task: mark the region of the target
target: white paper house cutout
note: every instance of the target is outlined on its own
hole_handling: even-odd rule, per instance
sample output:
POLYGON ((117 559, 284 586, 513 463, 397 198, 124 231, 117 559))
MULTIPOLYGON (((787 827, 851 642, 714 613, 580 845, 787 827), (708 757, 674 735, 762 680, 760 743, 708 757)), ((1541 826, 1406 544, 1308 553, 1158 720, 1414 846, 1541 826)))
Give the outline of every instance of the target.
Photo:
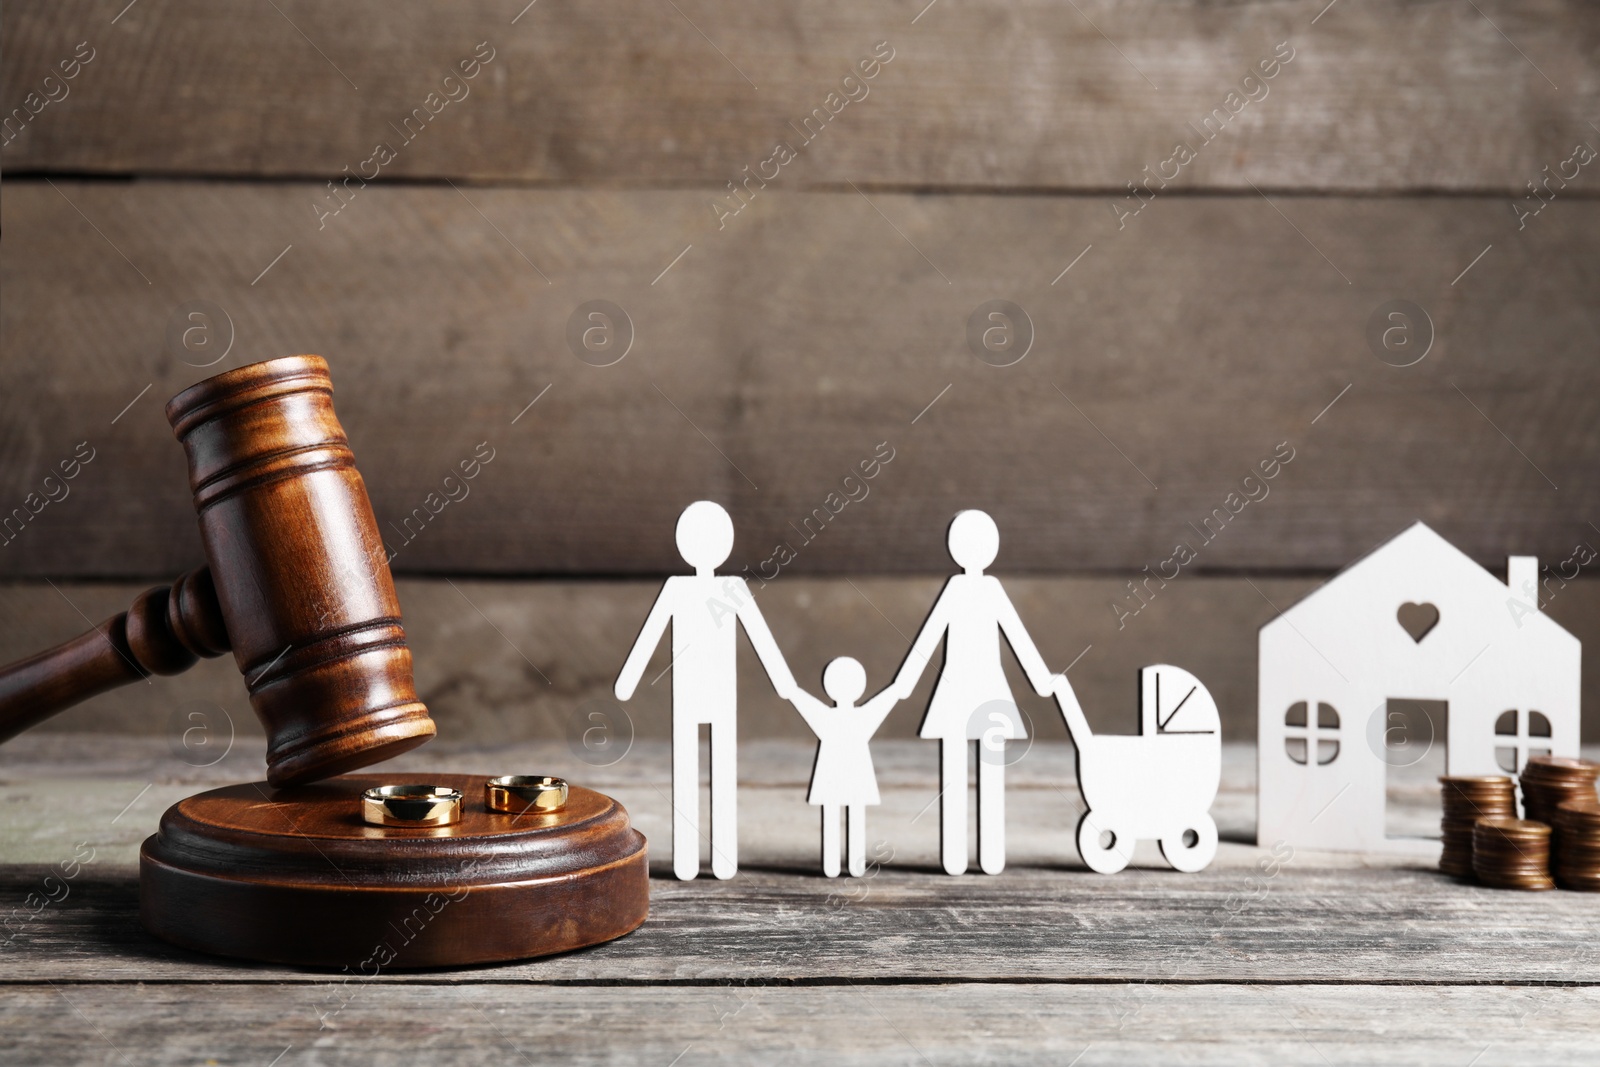
POLYGON ((1514 751, 1517 772, 1531 752, 1579 755, 1580 641, 1539 611, 1537 560, 1511 556, 1504 584, 1420 521, 1345 570, 1260 629, 1259 645, 1258 766, 1258 842, 1328 850, 1425 852, 1435 842, 1386 836, 1386 732, 1392 727, 1386 704, 1390 698, 1446 701, 1447 711, 1446 767, 1450 775, 1510 774, 1497 760, 1497 749, 1514 751))

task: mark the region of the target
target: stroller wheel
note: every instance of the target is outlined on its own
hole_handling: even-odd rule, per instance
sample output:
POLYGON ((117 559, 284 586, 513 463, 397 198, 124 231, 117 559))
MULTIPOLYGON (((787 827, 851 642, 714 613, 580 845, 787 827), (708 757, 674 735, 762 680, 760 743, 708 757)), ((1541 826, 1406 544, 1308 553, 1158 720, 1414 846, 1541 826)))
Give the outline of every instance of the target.
POLYGON ((1160 845, 1164 856, 1169 864, 1178 871, 1189 873, 1197 872, 1209 865, 1215 856, 1218 844, 1218 832, 1215 822, 1209 814, 1205 814, 1189 829, 1175 836, 1161 838, 1160 845))
POLYGON ((1080 855, 1087 866, 1095 872, 1105 874, 1115 873, 1125 868, 1131 859, 1136 842, 1134 838, 1119 833, 1098 819, 1092 810, 1086 812, 1080 821, 1077 833, 1077 842, 1080 855), (1102 844, 1104 838, 1109 838, 1109 843, 1102 844))

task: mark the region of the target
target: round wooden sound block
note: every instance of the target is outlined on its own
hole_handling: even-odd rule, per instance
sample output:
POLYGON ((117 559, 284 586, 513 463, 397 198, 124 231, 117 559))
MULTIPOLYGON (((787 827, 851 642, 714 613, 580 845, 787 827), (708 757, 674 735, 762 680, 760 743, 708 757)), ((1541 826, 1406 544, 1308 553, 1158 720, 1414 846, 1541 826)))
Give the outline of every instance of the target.
POLYGON ((648 915, 646 839, 631 827, 625 808, 607 796, 573 785, 564 809, 551 813, 504 814, 486 810, 484 775, 347 775, 283 791, 258 782, 209 790, 171 806, 140 852, 141 922, 155 936, 188 949, 251 960, 340 968, 371 976, 390 969, 462 965, 543 956, 611 940, 637 928, 648 915), (464 794, 461 822, 441 828, 379 827, 362 821, 361 793, 369 787, 394 784, 452 785, 464 794))

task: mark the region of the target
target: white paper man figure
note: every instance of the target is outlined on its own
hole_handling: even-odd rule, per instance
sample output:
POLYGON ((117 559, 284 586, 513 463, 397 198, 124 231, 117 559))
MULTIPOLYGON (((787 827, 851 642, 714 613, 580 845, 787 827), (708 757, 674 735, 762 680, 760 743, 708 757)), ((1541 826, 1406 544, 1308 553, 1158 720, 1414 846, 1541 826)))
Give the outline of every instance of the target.
POLYGON ((699 872, 698 781, 699 725, 710 724, 711 867, 716 878, 731 878, 737 871, 736 637, 741 622, 779 697, 790 699, 797 686, 743 578, 714 575, 715 568, 726 560, 733 545, 733 525, 727 512, 717 502, 697 501, 683 511, 676 526, 676 544, 683 559, 696 569, 694 575, 669 577, 652 608, 615 684, 615 696, 624 702, 632 696, 651 657, 670 621, 672 630, 672 743, 673 869, 678 879, 694 879, 699 872))
POLYGON ((863 666, 851 657, 838 657, 828 663, 823 675, 823 690, 835 703, 830 707, 798 687, 791 700, 819 740, 807 802, 822 807, 821 857, 825 876, 836 877, 840 872, 840 807, 847 813, 846 842, 849 874, 859 877, 865 874, 865 807, 881 803, 868 742, 898 699, 891 686, 860 706, 855 703, 865 691, 866 678, 863 666))
POLYGON ((982 511, 966 510, 954 517, 948 532, 948 550, 964 572, 951 577, 939 595, 892 685, 901 699, 908 698, 941 639, 945 640, 945 654, 931 702, 920 728, 920 737, 941 740, 941 858, 946 873, 962 874, 967 868, 967 755, 973 741, 981 741, 977 771, 979 864, 984 873, 997 874, 1004 868, 1004 741, 1026 737, 1025 727, 1001 666, 999 641, 1003 633, 1036 693, 1050 695, 1053 679, 997 578, 982 573, 998 554, 999 534, 993 519, 982 511))

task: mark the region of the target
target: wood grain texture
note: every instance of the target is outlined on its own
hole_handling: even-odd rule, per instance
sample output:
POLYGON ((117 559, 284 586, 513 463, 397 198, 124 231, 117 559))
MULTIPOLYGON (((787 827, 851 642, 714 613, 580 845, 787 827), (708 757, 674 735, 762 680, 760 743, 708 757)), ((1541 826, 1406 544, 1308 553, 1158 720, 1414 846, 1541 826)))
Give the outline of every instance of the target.
MULTIPOLYGON (((227 784, 258 771, 260 745, 241 741, 227 757, 210 766, 192 766, 157 740, 109 735, 76 735, 69 750, 63 735, 33 734, 0 748, 2 802, 43 806, 43 814, 28 822, 0 823, 0 856, 14 864, 49 864, 62 858, 62 843, 86 842, 95 850, 94 875, 123 874, 137 865, 142 841, 157 829, 162 811, 207 786, 227 784)), ((561 742, 431 746, 383 765, 380 772, 411 781, 420 775, 547 770, 618 799, 639 831, 664 844, 670 825, 670 749, 666 742, 641 740, 612 765, 587 764, 561 742)), ((813 874, 819 869, 817 811, 806 803, 806 787, 815 750, 814 741, 746 741, 740 745, 741 859, 749 870, 813 874)), ((1061 824, 1081 814, 1070 744, 1044 739, 1008 769, 1009 861, 1018 868, 1058 869, 1074 865, 1075 848, 1061 824)), ((869 816, 873 863, 911 872, 939 870, 938 827, 924 812, 939 790, 935 751, 926 742, 889 740, 876 743, 874 757, 885 801, 869 816)), ((1248 745, 1225 745, 1221 790, 1214 811, 1224 838, 1214 869, 1248 872, 1262 854, 1254 847, 1254 752, 1248 745)), ((1438 829, 1437 785, 1426 767, 1395 782, 1393 796, 1400 828, 1419 835, 1438 829)), ((1316 859, 1323 869, 1361 867, 1363 858, 1331 853, 1316 859)), ((1136 864, 1170 870, 1153 846, 1135 855, 1136 864)), ((671 874, 671 855, 664 848, 653 858, 657 876, 671 874)))
MULTIPOLYGON (((935 760, 926 743, 900 742, 881 751, 885 801, 868 814, 869 877, 827 880, 818 873, 816 812, 804 802, 808 746, 774 742, 742 753, 741 873, 731 881, 676 882, 664 853, 656 857, 649 922, 627 938, 584 954, 496 968, 491 980, 517 982, 1078 981, 1455 983, 1460 982, 1593 983, 1600 921, 1591 894, 1524 894, 1460 884, 1433 869, 1435 858, 1328 854, 1240 843, 1254 840, 1253 753, 1249 746, 1228 745, 1216 814, 1223 839, 1215 865, 1198 875, 1179 875, 1142 844, 1131 869, 1115 877, 1090 874, 1076 859, 1070 832, 1078 812, 1070 745, 1044 742, 1015 765, 1008 787, 1008 868, 1002 875, 953 878, 938 872, 938 827, 925 814, 938 789, 935 760)), ((326 981, 326 975, 278 968, 245 968, 164 946, 138 929, 132 857, 165 805, 195 791, 194 773, 134 776, 155 769, 103 736, 80 745, 98 773, 62 775, 47 762, 4 757, 8 785, 0 786, 0 841, 11 864, 0 878, 9 941, 8 978, 29 981, 326 981), (55 898, 30 919, 28 899, 82 842, 94 852, 73 877, 50 884, 55 898)), ((670 819, 667 749, 656 743, 608 769, 556 763, 572 780, 616 795, 646 838, 663 842, 670 819)), ((555 753, 521 745, 430 754, 422 749, 394 761, 393 772, 525 770, 555 753)), ((1406 767, 1391 788, 1391 805, 1411 833, 1438 825, 1436 770, 1406 767)), ((384 981, 480 983, 485 971, 382 976, 384 981)))
MULTIPOLYGON (((1481 982, 1554 985, 1595 983, 1597 923, 1593 895, 1558 891, 1536 894, 1461 885, 1434 870, 1300 870, 1291 864, 1273 881, 1247 869, 1188 876, 1148 868, 1105 877, 1085 871, 1009 869, 1000 876, 951 878, 935 868, 916 874, 886 868, 859 885, 796 871, 742 871, 732 882, 652 880, 650 920, 626 938, 580 954, 497 966, 489 980, 510 983, 812 983, 830 981, 1062 982, 1125 981, 1432 985, 1481 982)), ((328 974, 265 965, 245 967, 164 945, 139 929, 134 877, 85 874, 72 882, 74 894, 22 928, 7 954, 9 981, 297 982, 312 987, 328 982, 328 974)), ((382 984, 470 985, 486 980, 482 971, 384 975, 382 984)), ((12 869, 4 881, 6 896, 20 902, 48 876, 45 869, 12 869)))
POLYGON ((424 774, 402 783, 459 790, 460 817, 448 827, 371 826, 361 818, 363 790, 397 784, 390 774, 343 775, 295 789, 274 791, 262 781, 225 786, 183 799, 165 812, 158 832, 140 850, 140 923, 147 932, 184 949, 230 958, 334 969, 456 967, 567 952, 619 937, 638 927, 649 914, 646 843, 615 799, 574 785, 561 812, 505 815, 484 808, 485 775, 424 774))
POLYGON ((309 1062, 406 1065, 423 1056, 456 1064, 497 1065, 530 1057, 577 1065, 806 1063, 913 1067, 980 1062, 997 1064, 1278 1065, 1476 1063, 1588 1064, 1600 991, 1592 987, 1531 989, 1502 985, 1419 989, 1386 986, 990 985, 650 988, 523 987, 498 985, 361 989, 334 1015, 344 994, 269 983, 219 988, 199 997, 192 986, 3 985, 0 1020, 21 1062, 63 1064, 119 1063, 118 1051, 149 1064, 309 1062))
MULTIPOLYGON (((473 745, 581 737, 590 710, 622 722, 610 688, 659 587, 654 581, 480 581, 401 578, 397 584, 420 697, 430 709, 445 742, 473 745)), ((1111 605, 1128 603, 1125 579, 1017 575, 997 570, 1050 667, 1066 669, 1095 730, 1133 731, 1136 670, 1161 661, 1189 669, 1204 681, 1218 703, 1226 740, 1253 740, 1256 729, 1257 629, 1319 585, 1313 578, 1183 577, 1160 590, 1137 615, 1121 619, 1111 605)), ((862 576, 849 579, 784 576, 756 596, 800 684, 819 693, 821 671, 833 656, 852 655, 864 663, 871 692, 891 678, 942 582, 937 578, 862 576)), ((185 731, 198 722, 208 728, 192 736, 197 761, 207 739, 228 724, 242 737, 259 735, 238 670, 225 661, 204 661, 181 676, 130 686, 64 712, 43 729, 144 734, 181 746, 185 731)), ((72 635, 89 619, 114 612, 140 589, 134 583, 0 583, 0 662, 72 635)), ((1600 738, 1600 581, 1585 577, 1555 591, 1545 610, 1585 644, 1582 737, 1600 738)), ((773 693, 748 647, 740 642, 740 736, 747 740, 810 737, 802 719, 773 693)), ((668 653, 659 651, 635 700, 622 706, 636 738, 664 740, 669 736, 668 653)), ((932 688, 931 677, 884 722, 882 737, 912 738, 932 688)), ((1023 709, 1048 737, 1064 738, 1054 705, 1034 696, 1019 672, 1011 682, 1023 709)), ((234 777, 254 777, 256 770, 245 766, 234 777)))
MULTIPOLYGON (((1339 567, 1421 517, 1489 567, 1525 551, 1556 567, 1600 538, 1600 366, 1595 363, 1600 209, 1592 166, 1519 230, 1512 199, 1586 140, 1600 100, 1600 14, 1580 1, 977 3, 490 2, 207 5, 198 0, 8 4, 0 49, 0 162, 12 178, 0 207, 0 575, 139 579, 0 586, 0 662, 65 638, 204 558, 162 401, 200 378, 259 358, 323 353, 398 574, 417 675, 443 741, 384 764, 385 771, 557 772, 618 797, 644 835, 664 844, 670 822, 665 696, 647 692, 621 710, 604 696, 656 581, 481 582, 479 576, 651 576, 677 569, 671 522, 689 499, 719 498, 738 523, 735 567, 760 568, 781 541, 799 548, 760 603, 803 685, 843 652, 887 678, 948 567, 941 531, 957 507, 986 507, 1004 533, 998 568, 1051 666, 1067 665, 1097 732, 1132 729, 1134 667, 1161 658, 1195 670, 1218 697, 1227 738, 1254 736, 1255 628, 1339 567), (1135 217, 1126 184, 1159 165, 1285 39, 1295 58, 1135 217), (1425 307, 1437 337, 1420 365, 1385 367, 1363 337, 1375 309, 1399 297, 1425 307), (968 316, 994 298, 1026 308, 1036 340, 1017 366, 985 366, 967 347, 968 316), (599 298, 625 307, 635 340, 621 364, 588 367, 568 350, 574 309, 599 298), (869 91, 809 136, 801 124, 879 40, 895 50, 869 91), (1196 529, 1282 441, 1296 457, 1214 540, 1196 529), (481 41, 495 50, 470 87, 412 137, 397 128, 481 41), (800 529, 882 441, 896 457, 815 539, 800 529), (1181 539, 1199 556, 1135 615, 1127 579, 1170 558, 1181 539), (726 184, 760 168, 781 138, 799 151, 735 216, 726 184), (324 185, 372 157, 378 140, 399 146, 375 184, 324 185), (82 42, 95 52, 70 81, 44 81, 82 42), (624 753, 584 746, 596 710, 624 753), (206 301, 204 347, 182 343, 197 301, 206 301)), ((927 689, 893 713, 875 750, 884 802, 869 813, 871 878, 820 879, 803 726, 744 666, 741 699, 742 874, 729 883, 654 881, 652 921, 621 942, 537 963, 350 982, 326 973, 234 965, 162 945, 139 930, 135 862, 162 809, 205 785, 256 778, 266 749, 233 668, 213 662, 91 701, 0 749, 0 1038, 8 1063, 740 1063, 1589 1063, 1594 1052, 1600 920, 1588 895, 1496 892, 1443 879, 1429 861, 1256 848, 1253 748, 1224 745, 1217 862, 1200 876, 1175 875, 1148 848, 1112 879, 1082 871, 1072 848, 1074 753, 1048 704, 1028 702, 1039 740, 1008 773, 1010 867, 998 878, 938 875, 935 756, 913 733, 927 689)), ((1428 759, 1389 778, 1389 832, 1423 834, 1438 823, 1436 766, 1428 759)), ((1547 609, 1600 656, 1600 585, 1558 584, 1547 609)), ((1587 736, 1595 737, 1600 668, 1590 663, 1587 736)))
POLYGON ((436 733, 425 707, 416 697, 398 601, 366 489, 334 409, 327 363, 314 355, 266 360, 218 373, 173 398, 164 411, 184 449, 198 527, 235 662, 246 678, 252 706, 270 738, 267 778, 275 787, 301 784, 362 767, 424 743, 436 733))
POLYGON ((167 416, 185 450, 194 506, 209 566, 140 594, 131 607, 81 638, 0 669, 0 740, 88 696, 155 675, 176 674, 229 648, 249 690, 252 706, 271 740, 267 776, 274 786, 301 784, 380 761, 431 739, 436 729, 415 694, 398 602, 371 507, 331 401, 327 364, 313 355, 263 361, 218 374, 182 393, 167 405, 167 416))
MULTIPOLYGON (((58 858, 59 841, 93 841, 101 870, 134 866, 143 837, 155 831, 161 810, 204 787, 231 783, 257 772, 262 745, 242 738, 211 764, 192 758, 196 750, 175 750, 161 739, 113 735, 67 735, 38 732, 0 747, 1 794, 8 802, 42 804, 48 814, 14 826, 1 824, 0 853, 14 863, 49 863, 58 858)), ((545 770, 619 799, 643 833, 663 840, 670 825, 670 747, 666 741, 638 740, 613 762, 602 764, 561 740, 433 745, 382 765, 382 772, 400 775, 545 770)), ((745 836, 741 857, 754 870, 816 871, 818 862, 817 811, 806 803, 806 789, 815 752, 815 740, 742 740, 739 767, 745 836)), ((1051 869, 1075 865, 1075 848, 1063 825, 1081 815, 1072 745, 1042 726, 1041 735, 1008 769, 1008 857, 1013 866, 1051 869)), ((875 740, 873 756, 885 800, 869 819, 875 862, 912 871, 938 869, 938 830, 926 810, 939 791, 935 749, 923 740, 875 740)), ((1248 743, 1226 742, 1218 799, 1212 809, 1222 837, 1215 869, 1253 868, 1256 863, 1255 750, 1248 743)), ((1424 837, 1439 831, 1439 750, 1388 782, 1393 834, 1424 837)), ((1365 866, 1360 854, 1330 853, 1315 858, 1321 869, 1365 866)), ((1154 845, 1136 852, 1135 864, 1170 871, 1154 845)), ((1427 861, 1438 843, 1416 849, 1409 859, 1427 861)), ((655 858, 658 875, 672 871, 665 852, 655 858)))
POLYGON ((228 637, 208 569, 200 568, 180 577, 169 586, 157 586, 137 594, 128 610, 117 613, 86 633, 0 668, 0 743, 89 697, 156 675, 177 675, 203 658, 215 657, 228 649, 228 637))
POLYGON ((771 155, 775 141, 794 141, 803 155, 777 179, 787 185, 1118 189, 1156 165, 1286 40, 1294 57, 1192 165, 1183 182, 1196 188, 1517 190, 1568 155, 1600 103, 1600 15, 1578 0, 1481 4, 1348 4, 1321 16, 1318 2, 1056 4, 1043 0, 938 5, 874 2, 744 4, 703 0, 671 6, 639 0, 523 5, 483 0, 446 6, 364 0, 329 7, 306 0, 219 10, 201 0, 146 0, 116 19, 112 4, 35 2, 8 6, 3 105, 18 108, 85 39, 96 56, 3 150, 8 170, 332 177, 370 157, 379 140, 398 147, 383 177, 582 182, 691 182, 719 190, 771 155), (841 80, 882 41, 894 54, 857 103, 842 104, 841 80), (397 129, 432 93, 461 92, 407 144, 397 129), (483 41, 495 58, 454 90, 442 80, 483 41), (798 130, 815 108, 842 108, 806 146, 798 130))
MULTIPOLYGON (((650 921, 628 938, 574 955, 492 968, 360 976, 228 963, 167 947, 139 931, 132 863, 138 842, 166 802, 237 773, 228 760, 204 768, 151 756, 148 743, 102 735, 65 749, 36 733, 0 749, 0 895, 7 967, 0 1022, 12 1058, 24 1063, 179 1062, 413 1062, 419 1053, 454 1062, 500 1062, 531 1049, 558 1062, 844 1062, 848 1063, 1041 1062, 1280 1063, 1587 1062, 1592 1055, 1598 921, 1589 899, 1572 893, 1519 894, 1458 885, 1415 860, 1297 853, 1243 846, 1253 756, 1248 746, 1226 745, 1218 815, 1225 838, 1215 866, 1198 876, 1176 875, 1153 858, 1114 878, 1093 875, 1059 859, 1070 846, 1056 807, 1074 802, 1047 783, 1070 781, 1070 747, 1047 743, 1012 768, 1013 867, 997 878, 936 875, 937 830, 916 816, 935 790, 933 762, 914 758, 921 742, 890 743, 879 762, 887 788, 873 828, 898 850, 863 880, 816 877, 814 812, 804 812, 803 746, 772 741, 743 756, 747 868, 732 882, 655 880, 650 921), (34 894, 53 897, 31 920, 34 894)), ((557 746, 495 746, 451 750, 447 744, 401 756, 394 765, 481 768, 487 760, 546 761, 557 746)), ((668 782, 666 746, 645 741, 633 758, 591 772, 590 784, 619 782, 641 799, 668 782)), ((1411 766, 1392 784, 1391 800, 1407 813, 1438 815, 1425 771, 1411 766)), ((638 824, 649 835, 667 827, 666 792, 638 824)))
POLYGON ((1558 564, 1595 533, 1591 502, 1600 498, 1600 362, 1594 361, 1600 202, 1559 198, 1519 233, 1503 199, 1161 197, 1120 231, 1104 197, 771 194, 719 235, 697 193, 369 187, 318 231, 315 184, 22 182, 7 185, 0 319, 12 357, 1 367, 0 500, 19 507, 80 441, 98 450, 59 502, 45 502, 0 551, 0 574, 173 576, 200 559, 179 451, 159 415, 159 401, 208 373, 268 355, 319 351, 331 360, 339 408, 398 572, 660 574, 678 568, 672 526, 685 503, 709 496, 730 507, 739 533, 732 564, 758 572, 949 571, 943 528, 958 508, 985 507, 1000 522, 1002 571, 1156 571, 1184 541, 1197 556, 1184 570, 1335 570, 1420 518, 1494 568, 1515 551, 1558 564), (1379 362, 1363 337, 1379 305, 1402 296, 1426 308, 1437 333, 1426 359, 1406 369, 1379 362), (999 296, 1023 306, 1037 335, 1027 358, 1006 368, 979 361, 964 340, 973 310, 999 296), (567 350, 566 329, 580 303, 611 299, 630 315, 636 340, 621 363, 596 368, 567 350), (225 361, 201 370, 199 354, 166 342, 194 299, 220 306, 235 334, 225 361), (1269 483, 1243 481, 1282 446, 1295 456, 1269 483), (880 453, 892 457, 871 481, 844 479, 880 453))

